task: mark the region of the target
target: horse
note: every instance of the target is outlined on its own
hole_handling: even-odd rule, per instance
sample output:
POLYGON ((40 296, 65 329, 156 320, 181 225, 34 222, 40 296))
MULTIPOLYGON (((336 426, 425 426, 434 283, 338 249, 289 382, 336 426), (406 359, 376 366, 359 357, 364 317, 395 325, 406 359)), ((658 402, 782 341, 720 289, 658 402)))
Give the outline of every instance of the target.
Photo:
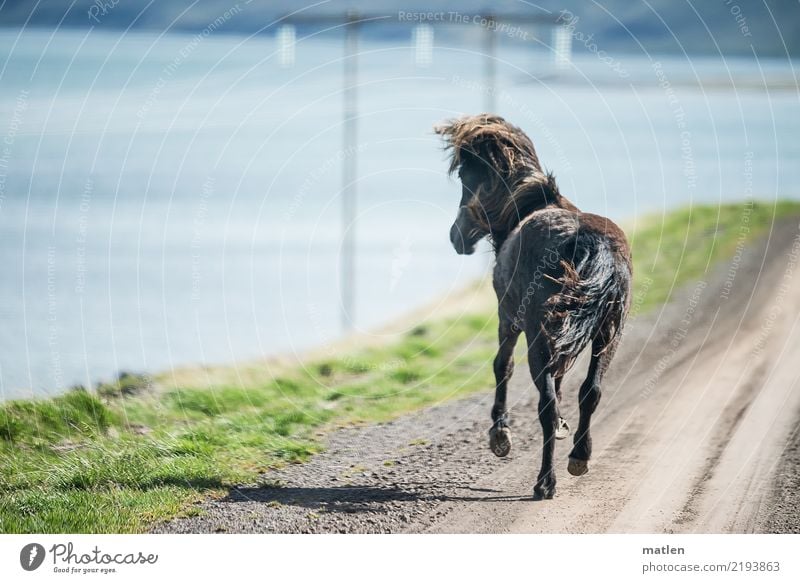
POLYGON ((449 175, 457 174, 462 184, 462 194, 455 220, 450 230, 450 241, 458 254, 472 254, 481 238, 489 238, 494 251, 493 285, 498 301, 498 349, 493 364, 495 391, 489 434, 490 450, 498 457, 508 456, 512 443, 506 388, 514 370, 514 349, 520 334, 525 332, 529 370, 539 394, 538 414, 543 434, 542 464, 533 491, 534 499, 552 499, 557 488, 553 461, 556 440, 568 437, 571 429, 560 414, 561 381, 585 346, 592 345, 588 372, 578 392, 580 416, 568 462, 568 472, 576 477, 587 473, 592 452, 591 418, 600 401, 602 379, 617 349, 630 304, 632 272, 630 248, 622 230, 608 218, 583 212, 559 192, 553 173, 543 171, 530 137, 498 115, 482 114, 448 120, 434 127, 450 155, 449 175))

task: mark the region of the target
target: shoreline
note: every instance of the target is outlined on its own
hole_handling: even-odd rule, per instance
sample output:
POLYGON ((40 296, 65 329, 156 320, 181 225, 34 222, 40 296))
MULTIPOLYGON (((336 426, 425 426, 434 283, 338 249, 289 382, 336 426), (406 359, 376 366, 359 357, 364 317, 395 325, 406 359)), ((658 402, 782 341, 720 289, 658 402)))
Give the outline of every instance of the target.
MULTIPOLYGON (((194 501, 220 497, 238 484, 250 484, 269 471, 307 461, 325 449, 325 436, 342 427, 374 427, 475 394, 480 401, 493 385, 492 361, 496 351, 496 316, 493 292, 485 279, 481 285, 470 286, 444 308, 441 297, 382 328, 383 343, 375 340, 376 333, 354 335, 333 346, 288 359, 271 359, 214 367, 188 367, 143 378, 130 374, 95 391, 73 391, 48 399, 11 401, 0 404, 0 512, 0 532, 142 532, 156 523, 194 510, 194 501)), ((708 267, 735 256, 744 220, 749 225, 745 241, 751 241, 773 228, 775 217, 800 217, 800 202, 762 203, 749 200, 734 204, 676 209, 659 218, 637 220, 637 230, 628 233, 634 248, 633 312, 638 316, 660 308, 686 283, 702 278, 708 267)))
POLYGON ((14 392, 25 391, 30 389, 15 389, 8 398, 0 398, 0 405, 16 401, 45 400, 63 395, 80 387, 91 392, 118 382, 123 375, 150 379, 154 389, 174 388, 187 381, 196 381, 199 376, 205 376, 210 383, 221 380, 237 369, 271 371, 276 375, 303 364, 326 358, 337 358, 351 351, 371 345, 387 345, 398 341, 415 327, 435 319, 482 313, 492 308, 495 297, 491 288, 490 269, 485 277, 472 281, 455 290, 437 296, 423 302, 416 308, 396 316, 389 321, 369 330, 357 331, 312 347, 295 351, 282 351, 255 358, 240 359, 228 362, 182 364, 166 370, 147 371, 132 369, 120 369, 114 376, 96 379, 90 388, 79 383, 55 392, 14 396, 14 392))
POLYGON ((165 387, 175 388, 188 381, 195 382, 200 375, 205 376, 209 384, 230 380, 231 372, 240 369, 249 371, 258 370, 276 376, 294 367, 305 367, 317 360, 341 358, 349 352, 360 350, 367 346, 385 346, 399 341, 416 327, 437 319, 479 314, 494 308, 495 297, 490 280, 485 277, 470 282, 458 290, 440 295, 372 330, 354 332, 316 347, 294 352, 284 352, 253 359, 217 364, 191 364, 179 366, 169 371, 163 371, 152 375, 154 379, 161 380, 165 387))

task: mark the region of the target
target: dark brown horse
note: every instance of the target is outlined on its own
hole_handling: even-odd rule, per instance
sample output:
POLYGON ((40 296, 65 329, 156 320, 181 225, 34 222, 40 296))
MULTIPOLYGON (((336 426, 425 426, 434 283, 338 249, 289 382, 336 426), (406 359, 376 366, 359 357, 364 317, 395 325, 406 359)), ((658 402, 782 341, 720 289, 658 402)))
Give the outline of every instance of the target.
POLYGON ((471 254, 480 238, 490 237, 496 256, 493 281, 499 304, 499 349, 493 364, 496 383, 495 402, 491 412, 490 447, 496 456, 505 457, 512 449, 506 400, 507 384, 513 372, 513 351, 520 333, 525 332, 530 371, 539 393, 538 413, 542 427, 544 444, 541 470, 534 488, 534 498, 553 498, 556 482, 553 466, 554 440, 569 436, 569 428, 559 413, 561 380, 584 347, 591 344, 591 359, 586 377, 579 390, 580 417, 567 469, 573 475, 586 474, 592 449, 590 419, 600 399, 602 378, 614 355, 629 306, 632 271, 629 247, 622 231, 610 219, 583 212, 560 194, 553 175, 543 172, 532 143, 526 134, 497 115, 484 114, 452 120, 436 128, 436 132, 444 137, 451 154, 450 173, 457 171, 462 183, 462 196, 455 222, 450 231, 451 242, 459 254, 471 254))

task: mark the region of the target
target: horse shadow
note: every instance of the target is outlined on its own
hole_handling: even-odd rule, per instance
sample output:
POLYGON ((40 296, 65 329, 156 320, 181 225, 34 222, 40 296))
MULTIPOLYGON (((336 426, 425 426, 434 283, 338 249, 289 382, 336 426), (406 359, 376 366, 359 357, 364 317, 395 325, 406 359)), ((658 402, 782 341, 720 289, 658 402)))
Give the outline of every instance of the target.
POLYGON ((466 486, 462 488, 464 494, 440 493, 433 491, 426 491, 425 484, 413 484, 413 490, 393 485, 352 485, 309 487, 268 485, 233 488, 221 501, 225 503, 256 503, 268 505, 301 507, 310 511, 321 510, 333 513, 353 513, 372 512, 390 505, 401 506, 418 502, 501 502, 531 500, 531 496, 521 496, 506 494, 499 490, 466 486))

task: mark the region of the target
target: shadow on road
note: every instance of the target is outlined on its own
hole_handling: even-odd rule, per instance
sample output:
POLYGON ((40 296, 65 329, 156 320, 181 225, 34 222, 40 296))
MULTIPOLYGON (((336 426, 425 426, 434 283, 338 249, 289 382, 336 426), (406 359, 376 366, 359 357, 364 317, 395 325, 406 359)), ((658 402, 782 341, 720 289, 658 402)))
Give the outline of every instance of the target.
POLYGON ((453 494, 453 484, 448 485, 449 493, 444 493, 437 484, 413 483, 402 487, 394 485, 360 485, 325 487, 285 487, 279 486, 241 487, 233 489, 222 501, 232 503, 257 502, 266 504, 292 506, 329 512, 342 512, 346 513, 373 512, 380 509, 386 511, 386 504, 409 502, 429 501, 434 502, 502 502, 532 500, 529 496, 517 496, 504 494, 498 490, 471 487, 466 485, 459 488, 465 494, 453 494))

